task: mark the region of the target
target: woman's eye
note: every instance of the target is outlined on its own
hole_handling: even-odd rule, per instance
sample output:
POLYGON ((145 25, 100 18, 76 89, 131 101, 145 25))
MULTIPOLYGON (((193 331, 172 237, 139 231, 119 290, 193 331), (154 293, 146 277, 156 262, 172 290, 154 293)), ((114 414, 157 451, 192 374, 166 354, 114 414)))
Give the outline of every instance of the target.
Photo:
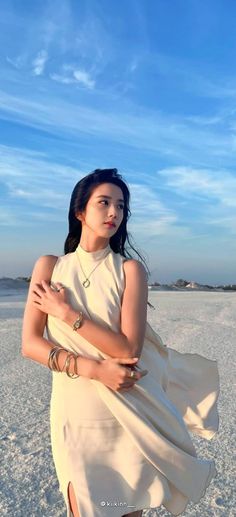
MULTIPOLYGON (((108 203, 108 201, 107 200, 103 200, 98 203, 104 203, 102 202, 108 203)), ((124 209, 124 205, 120 204, 119 207, 123 210, 124 209)))

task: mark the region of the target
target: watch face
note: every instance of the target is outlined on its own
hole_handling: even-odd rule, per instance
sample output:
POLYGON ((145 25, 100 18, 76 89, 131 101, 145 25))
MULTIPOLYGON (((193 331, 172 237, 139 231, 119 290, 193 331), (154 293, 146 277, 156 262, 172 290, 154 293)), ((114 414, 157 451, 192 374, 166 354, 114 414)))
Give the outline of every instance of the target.
POLYGON ((77 320, 74 324, 74 328, 76 329, 80 328, 81 322, 82 321, 77 320))

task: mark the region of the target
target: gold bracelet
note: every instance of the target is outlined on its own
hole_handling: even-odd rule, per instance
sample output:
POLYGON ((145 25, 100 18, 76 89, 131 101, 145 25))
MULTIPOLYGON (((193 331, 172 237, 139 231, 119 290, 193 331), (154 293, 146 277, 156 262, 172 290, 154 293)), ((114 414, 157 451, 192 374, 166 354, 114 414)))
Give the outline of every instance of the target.
POLYGON ((73 379, 78 378, 79 376, 77 372, 77 368, 74 367, 75 373, 70 373, 69 370, 71 358, 73 358, 75 361, 75 363, 78 356, 78 355, 72 352, 68 354, 66 362, 66 372, 67 376, 73 379))
POLYGON ((80 377, 80 375, 78 374, 76 361, 78 357, 78 354, 74 354, 72 355, 74 359, 74 373, 72 374, 69 373, 71 372, 68 372, 68 376, 73 379, 80 377))
POLYGON ((76 359, 80 356, 79 355, 63 348, 64 347, 54 346, 50 351, 48 361, 48 366, 52 371, 56 371, 62 373, 66 368, 66 375, 73 379, 76 378, 80 377, 79 373, 78 375, 76 359), (62 350, 67 352, 67 354, 65 362, 62 369, 60 371, 58 359, 59 354, 62 350), (74 358, 75 364, 74 369, 75 373, 71 373, 69 372, 70 362, 72 357, 74 358))
POLYGON ((50 352, 48 360, 48 366, 51 370, 56 371, 60 371, 59 368, 58 364, 56 361, 56 357, 57 353, 61 350, 65 350, 61 347, 55 346, 50 350, 50 352))
POLYGON ((77 368, 77 360, 79 356, 78 353, 75 358, 74 366, 74 370, 76 375, 79 376, 77 368))
POLYGON ((77 364, 77 359, 79 356, 80 355, 76 353, 73 355, 74 359, 74 373, 72 377, 70 373, 69 376, 69 377, 74 378, 72 379, 80 377, 79 373, 78 375, 77 364))

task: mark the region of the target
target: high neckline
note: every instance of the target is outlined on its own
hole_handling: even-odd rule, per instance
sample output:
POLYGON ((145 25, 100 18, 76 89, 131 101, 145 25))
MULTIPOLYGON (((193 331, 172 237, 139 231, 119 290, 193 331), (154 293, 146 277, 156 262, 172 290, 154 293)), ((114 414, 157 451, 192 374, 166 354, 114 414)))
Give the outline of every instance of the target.
POLYGON ((109 253, 111 249, 109 242, 108 245, 104 248, 94 251, 88 251, 84 250, 80 244, 81 243, 79 243, 75 251, 81 260, 83 260, 87 262, 95 262, 106 257, 109 253))

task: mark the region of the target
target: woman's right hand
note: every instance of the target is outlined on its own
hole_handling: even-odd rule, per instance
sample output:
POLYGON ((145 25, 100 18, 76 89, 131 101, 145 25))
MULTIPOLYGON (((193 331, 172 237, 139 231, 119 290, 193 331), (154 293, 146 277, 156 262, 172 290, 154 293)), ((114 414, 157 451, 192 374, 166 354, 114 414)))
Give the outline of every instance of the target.
POLYGON ((108 387, 115 391, 126 391, 133 387, 135 383, 142 377, 148 373, 148 370, 142 370, 136 371, 135 366, 139 359, 137 358, 112 358, 108 358, 103 360, 99 363, 98 370, 98 380, 108 387), (135 371, 135 377, 130 377, 131 371, 135 371))

